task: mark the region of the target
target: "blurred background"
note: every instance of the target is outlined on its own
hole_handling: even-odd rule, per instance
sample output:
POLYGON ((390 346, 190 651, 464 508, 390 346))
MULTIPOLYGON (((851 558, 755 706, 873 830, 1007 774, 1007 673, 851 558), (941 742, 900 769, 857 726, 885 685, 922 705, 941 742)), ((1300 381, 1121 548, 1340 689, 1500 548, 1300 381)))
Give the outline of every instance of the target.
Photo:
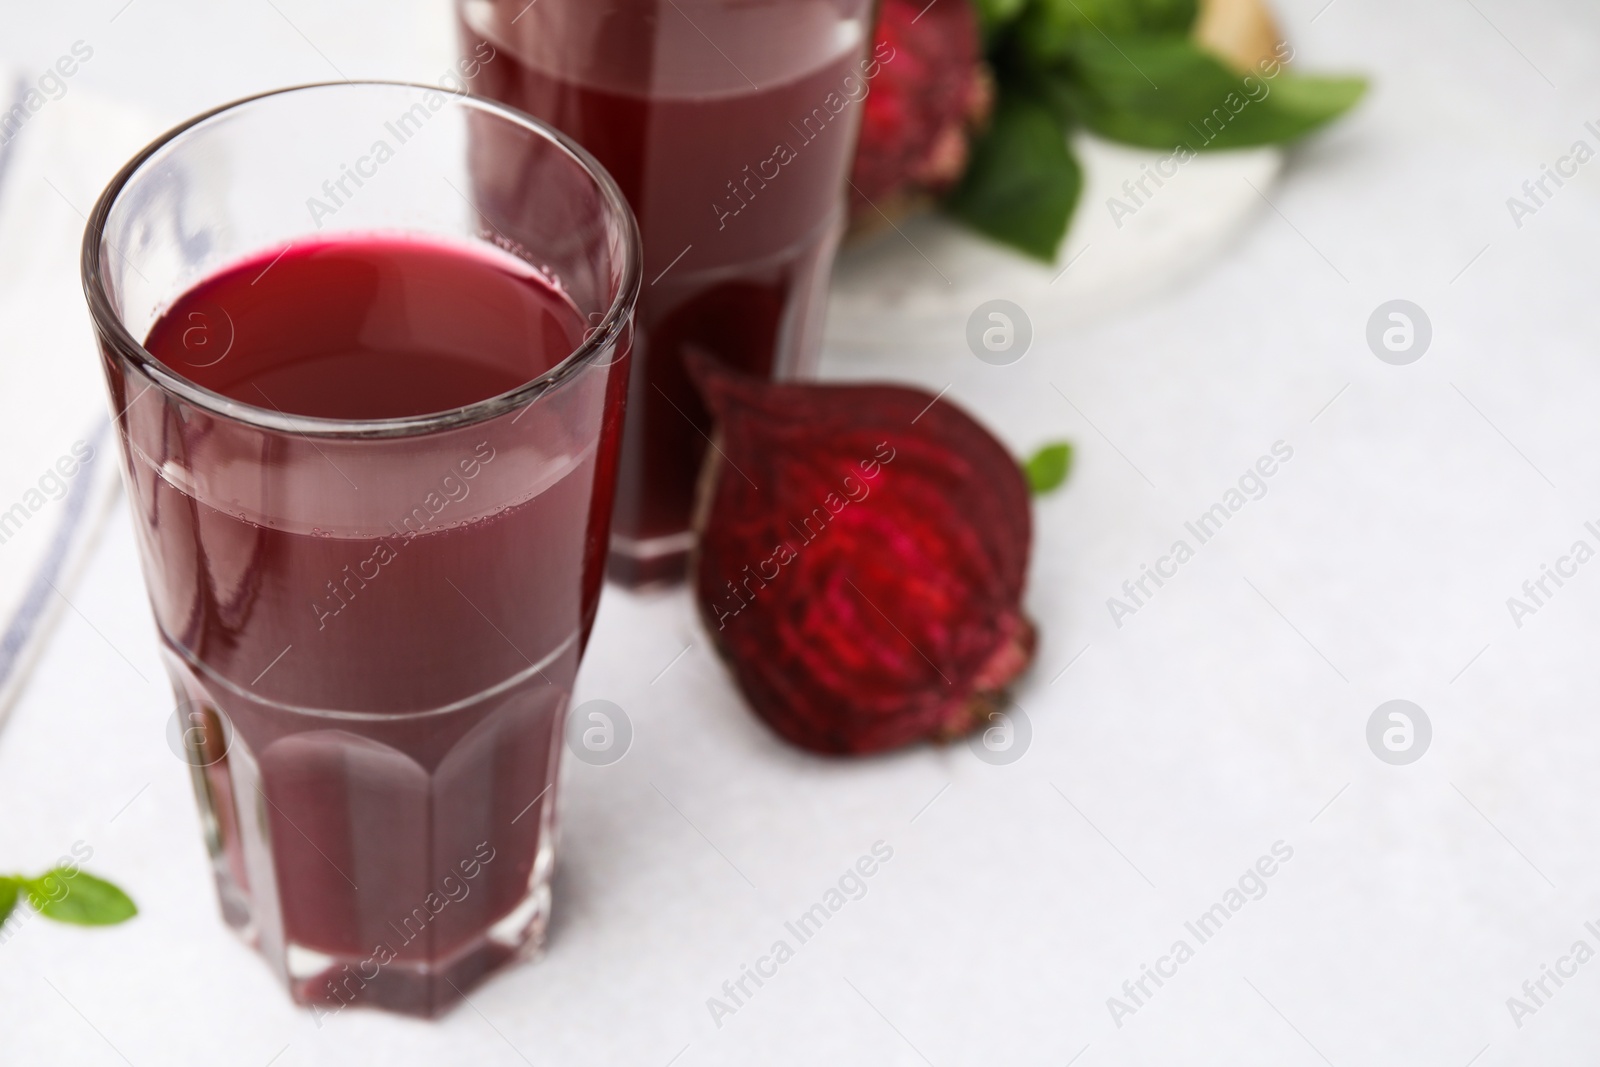
MULTIPOLYGON (((1019 456, 1058 439, 1076 448, 1068 484, 1038 502, 1027 609, 1041 629, 1039 661, 1015 693, 1027 734, 1002 761, 964 742, 847 762, 790 749, 747 712, 683 593, 606 592, 578 691, 626 710, 634 736, 625 758, 604 767, 567 760, 554 924, 547 958, 495 977, 448 1017, 429 1023, 357 1010, 314 1021, 219 920, 186 769, 165 738, 172 710, 127 523, 106 461, 44 504, 0 551, 0 588, 30 625, 1 644, 0 871, 41 869, 81 847, 141 905, 133 923, 91 931, 15 918, 0 933, 0 1061, 86 1064, 579 1063, 1163 1064, 1591 1064, 1600 1045, 1600 865, 1595 860, 1600 569, 1560 562, 1600 548, 1600 369, 1594 356, 1594 256, 1600 213, 1600 9, 1569 2, 1279 0, 1271 12, 1300 72, 1365 75, 1371 85, 1346 116, 1293 145, 1208 154, 1128 218, 1110 201, 1167 154, 1075 134, 1085 187, 1055 263, 1034 262, 938 217, 902 213, 850 244, 837 267, 823 376, 913 382, 972 411, 1019 456), (862 857, 889 853, 865 888, 729 1017, 708 1008, 862 857), (1126 592, 1267 456, 1276 473, 1152 595, 1126 592), (967 332, 974 313, 995 299, 1019 309, 1032 340, 1012 361, 984 359, 967 332), (1398 748, 1382 738, 1398 707, 1413 734, 1398 748)), ((75 269, 83 216, 114 169, 161 128, 233 98, 289 84, 351 77, 439 81, 457 57, 449 2, 99 0, 0 13, 0 85, 33 84, 67 54, 77 70, 0 153, 0 509, 12 506, 79 444, 109 461, 102 392, 75 269)))

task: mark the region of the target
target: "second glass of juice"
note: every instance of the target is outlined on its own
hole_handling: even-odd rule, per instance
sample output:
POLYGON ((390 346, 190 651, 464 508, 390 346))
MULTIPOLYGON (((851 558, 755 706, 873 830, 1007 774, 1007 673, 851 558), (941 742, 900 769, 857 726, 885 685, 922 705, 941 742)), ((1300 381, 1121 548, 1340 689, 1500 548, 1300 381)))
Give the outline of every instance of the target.
POLYGON ((122 448, 124 475, 161 648, 177 694, 168 740, 190 768, 225 919, 265 955, 296 998, 324 1012, 363 1003, 426 1016, 447 1007, 492 969, 538 950, 549 918, 555 830, 554 788, 568 703, 600 591, 626 387, 631 310, 640 279, 637 232, 621 193, 591 158, 552 130, 491 102, 401 83, 343 83, 269 93, 202 116, 162 137, 122 170, 95 208, 84 243, 83 275, 122 448))
POLYGON ((713 426, 683 367, 686 353, 701 351, 754 375, 783 378, 809 375, 818 351, 828 276, 842 226, 846 180, 867 86, 892 53, 869 55, 871 0, 543 0, 457 0, 465 54, 475 60, 471 88, 542 118, 586 146, 616 178, 640 221, 645 260, 632 381, 608 568, 612 578, 633 585, 682 577, 693 541, 691 523, 696 483, 713 426))

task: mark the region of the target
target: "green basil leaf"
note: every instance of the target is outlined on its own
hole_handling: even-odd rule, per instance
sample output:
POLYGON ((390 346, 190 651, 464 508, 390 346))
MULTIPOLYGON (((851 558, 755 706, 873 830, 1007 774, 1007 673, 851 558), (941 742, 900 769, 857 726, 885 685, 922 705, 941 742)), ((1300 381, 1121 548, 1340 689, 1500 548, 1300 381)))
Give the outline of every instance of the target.
POLYGON ((1314 124, 1311 128, 1340 116, 1361 100, 1368 86, 1367 79, 1357 76, 1318 76, 1284 73, 1268 82, 1272 92, 1271 102, 1282 113, 1297 116, 1314 124))
POLYGON ((1181 37, 1189 32, 1197 16, 1197 0, 1033 0, 1018 22, 1017 38, 1021 48, 1035 63, 1049 64, 1068 58, 1080 40, 1091 38, 1104 40, 1105 36, 1170 35, 1181 37))
POLYGON ((1016 90, 1049 107, 1065 130, 1084 125, 1083 117, 1085 106, 1083 91, 1075 80, 1060 70, 1023 69, 1015 72, 1008 84, 1014 86, 1016 90))
POLYGON ((3 926, 16 906, 19 893, 19 883, 17 879, 12 877, 0 878, 0 926, 3 926))
POLYGON ((1023 464, 1024 472, 1033 495, 1038 496, 1048 494, 1063 485, 1070 472, 1073 454, 1071 443, 1057 442, 1042 447, 1023 464))
POLYGON ((1045 262, 1053 262, 1081 190, 1082 172, 1068 145, 1061 121, 1047 104, 1013 91, 1003 91, 989 129, 974 143, 972 157, 962 181, 946 201, 947 210, 976 230, 1045 262))
POLYGON ((137 907, 121 889, 110 883, 83 872, 65 868, 58 868, 25 883, 30 903, 42 916, 56 921, 80 925, 109 925, 123 922, 137 914, 137 907))
POLYGON ((1081 91, 1080 109, 1085 124, 1096 133, 1114 140, 1152 148, 1201 150, 1242 147, 1291 141, 1323 125, 1355 105, 1367 87, 1364 79, 1298 76, 1274 66, 1276 77, 1236 73, 1188 39, 1126 37, 1114 40, 1084 38, 1076 45, 1073 72, 1081 91))

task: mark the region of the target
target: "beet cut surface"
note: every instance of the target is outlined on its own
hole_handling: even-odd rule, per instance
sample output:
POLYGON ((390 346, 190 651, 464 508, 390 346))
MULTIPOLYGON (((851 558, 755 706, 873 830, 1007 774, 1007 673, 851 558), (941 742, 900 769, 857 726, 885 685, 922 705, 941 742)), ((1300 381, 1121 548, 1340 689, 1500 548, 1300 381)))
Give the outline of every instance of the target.
POLYGON ((704 359, 690 368, 718 422, 717 449, 708 457, 694 585, 704 622, 753 710, 786 740, 817 752, 862 754, 889 750, 924 738, 953 739, 984 723, 1033 656, 1036 632, 1020 610, 1031 539, 1031 500, 1020 468, 1004 446, 962 410, 921 390, 891 385, 770 384, 737 374, 704 359))

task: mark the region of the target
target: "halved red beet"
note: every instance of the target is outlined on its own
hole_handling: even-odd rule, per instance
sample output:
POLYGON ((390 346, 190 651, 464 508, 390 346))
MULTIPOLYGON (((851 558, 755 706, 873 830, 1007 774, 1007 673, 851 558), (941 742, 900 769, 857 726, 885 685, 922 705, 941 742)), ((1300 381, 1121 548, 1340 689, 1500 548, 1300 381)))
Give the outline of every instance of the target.
POLYGON ((1020 608, 1031 541, 1031 501, 1021 470, 1004 446, 962 410, 921 390, 893 385, 771 384, 698 360, 690 368, 717 422, 716 448, 708 457, 694 585, 705 623, 753 710, 787 741, 816 752, 861 754, 887 750, 925 738, 951 739, 987 722, 1008 687, 1034 656, 1035 630, 1020 608))

